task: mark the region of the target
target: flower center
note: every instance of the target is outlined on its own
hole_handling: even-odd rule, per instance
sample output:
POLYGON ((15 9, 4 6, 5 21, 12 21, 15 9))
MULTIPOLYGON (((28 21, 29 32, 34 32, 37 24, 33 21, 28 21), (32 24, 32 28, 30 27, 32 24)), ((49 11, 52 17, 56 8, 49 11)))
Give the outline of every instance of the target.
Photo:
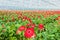
POLYGON ((31 32, 29 29, 28 31, 29 35, 31 32))

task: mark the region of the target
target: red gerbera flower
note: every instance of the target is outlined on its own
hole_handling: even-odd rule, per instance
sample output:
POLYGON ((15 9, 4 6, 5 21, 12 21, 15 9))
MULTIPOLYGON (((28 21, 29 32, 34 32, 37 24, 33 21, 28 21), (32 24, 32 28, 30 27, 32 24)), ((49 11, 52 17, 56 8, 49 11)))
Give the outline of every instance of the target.
POLYGON ((17 29, 20 31, 22 31, 26 29, 26 27, 25 26, 21 26, 17 29))
POLYGON ((43 30, 44 29, 44 25, 43 24, 39 24, 38 26, 40 30, 43 30))
POLYGON ((27 28, 24 34, 24 35, 26 38, 30 38, 35 37, 34 29, 32 28, 27 28))
POLYGON ((24 26, 20 26, 16 32, 17 35, 20 31, 22 31, 26 30, 26 27, 24 26))

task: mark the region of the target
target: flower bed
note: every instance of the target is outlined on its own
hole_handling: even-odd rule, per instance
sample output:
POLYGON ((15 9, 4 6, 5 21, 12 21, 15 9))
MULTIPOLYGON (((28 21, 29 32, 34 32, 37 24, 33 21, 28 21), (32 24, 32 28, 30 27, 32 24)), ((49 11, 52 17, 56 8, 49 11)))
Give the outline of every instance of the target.
POLYGON ((48 12, 0 12, 0 40, 60 40, 60 16, 59 12, 52 12, 46 11, 48 12))

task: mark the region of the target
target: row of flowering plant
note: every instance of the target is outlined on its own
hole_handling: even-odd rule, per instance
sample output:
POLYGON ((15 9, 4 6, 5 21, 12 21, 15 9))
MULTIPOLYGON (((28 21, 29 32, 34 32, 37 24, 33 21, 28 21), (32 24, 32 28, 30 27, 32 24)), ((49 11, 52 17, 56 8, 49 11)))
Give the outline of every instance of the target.
MULTIPOLYGON (((5 15, 5 14, 2 16, 0 16, 0 40, 60 40, 60 15, 55 14, 49 15, 50 14, 44 15, 46 14, 32 13, 27 13, 29 12, 25 13, 21 12, 18 12, 14 13, 10 14, 10 13, 5 15)), ((2 14, 1 12, 0 14, 2 14)))

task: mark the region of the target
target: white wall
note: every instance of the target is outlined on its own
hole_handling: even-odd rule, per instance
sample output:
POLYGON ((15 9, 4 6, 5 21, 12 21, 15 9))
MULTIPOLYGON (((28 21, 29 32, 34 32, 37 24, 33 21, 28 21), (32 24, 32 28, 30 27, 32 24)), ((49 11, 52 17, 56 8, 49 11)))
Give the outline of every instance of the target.
POLYGON ((11 9, 15 10, 16 8, 16 10, 23 9, 21 10, 26 9, 38 9, 42 10, 49 9, 47 10, 54 9, 52 10, 56 9, 60 9, 60 0, 0 0, 0 9, 11 9))

